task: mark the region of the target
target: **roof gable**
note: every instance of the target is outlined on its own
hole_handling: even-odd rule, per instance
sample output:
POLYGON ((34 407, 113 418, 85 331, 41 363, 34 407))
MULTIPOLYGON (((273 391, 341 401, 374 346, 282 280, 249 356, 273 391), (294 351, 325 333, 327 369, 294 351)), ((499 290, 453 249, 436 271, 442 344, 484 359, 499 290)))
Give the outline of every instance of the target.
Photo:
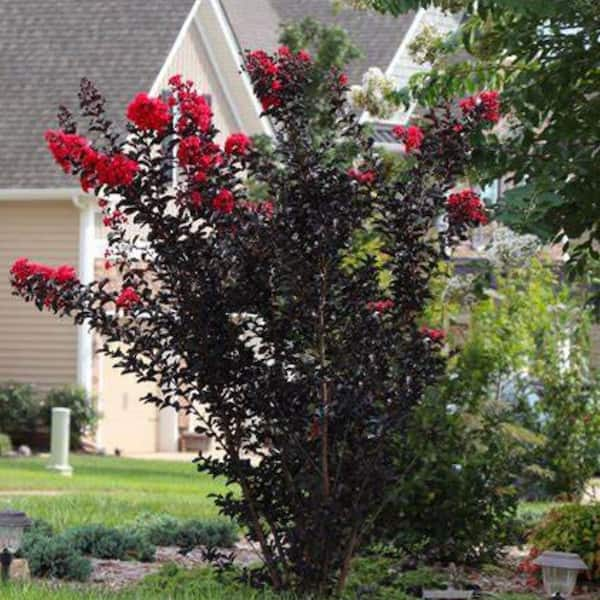
POLYGON ((84 76, 94 81, 110 101, 109 111, 120 121, 127 102, 137 91, 150 89, 194 4, 194 0, 56 0, 47 3, 36 0, 0 0, 0 104, 3 108, 0 115, 0 188, 65 186, 72 183, 53 163, 43 141, 44 130, 56 126, 55 115, 59 104, 76 105, 79 80, 84 76))

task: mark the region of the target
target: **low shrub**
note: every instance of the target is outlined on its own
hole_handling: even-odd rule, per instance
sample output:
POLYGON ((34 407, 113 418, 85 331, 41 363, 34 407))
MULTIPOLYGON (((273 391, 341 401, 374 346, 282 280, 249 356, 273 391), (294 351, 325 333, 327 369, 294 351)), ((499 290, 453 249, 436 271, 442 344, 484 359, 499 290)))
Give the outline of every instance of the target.
POLYGON ((10 437, 6 434, 0 432, 0 456, 5 456, 12 451, 12 443, 10 437))
POLYGON ((532 556, 541 552, 549 550, 577 553, 589 567, 589 572, 588 576, 595 580, 600 580, 600 503, 585 505, 567 504, 555 509, 551 510, 534 530, 528 540, 532 547, 532 556))
POLYGON ((185 549, 190 549, 198 546, 221 547, 228 548, 233 546, 238 538, 236 529, 233 523, 225 521, 180 520, 169 515, 160 515, 144 514, 137 518, 133 525, 133 530, 150 543, 159 546, 178 546, 185 549))
POLYGON ((80 581, 88 580, 92 570, 92 566, 90 560, 81 555, 78 550, 71 545, 63 536, 46 536, 38 530, 25 534, 21 553, 28 561, 31 574, 36 577, 42 577, 80 581))
POLYGON ((0 383, 0 431, 9 436, 16 445, 28 442, 28 434, 35 429, 39 411, 39 400, 32 386, 15 382, 0 383))
POLYGON ((134 532, 112 528, 101 525, 87 525, 80 527, 74 528, 64 533, 62 537, 81 554, 104 559, 126 560, 131 559, 146 562, 154 561, 156 548, 140 535, 134 532))

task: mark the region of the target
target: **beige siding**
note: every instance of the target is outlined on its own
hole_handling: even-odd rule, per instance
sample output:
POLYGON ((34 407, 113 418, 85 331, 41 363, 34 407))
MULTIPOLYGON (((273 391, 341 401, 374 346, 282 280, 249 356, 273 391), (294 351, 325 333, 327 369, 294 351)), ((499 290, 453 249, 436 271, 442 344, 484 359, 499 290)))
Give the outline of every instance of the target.
POLYGON ((157 409, 151 405, 143 404, 139 399, 147 393, 156 389, 152 384, 138 384, 134 375, 123 375, 114 367, 110 358, 103 355, 97 355, 100 373, 100 379, 97 392, 98 407, 103 416, 98 428, 97 439, 99 444, 112 454, 117 448, 125 455, 153 452, 157 451, 157 409))
POLYGON ((24 256, 54 265, 68 263, 77 267, 78 261, 79 213, 70 201, 59 202, 49 201, 37 202, 22 201, 18 202, 0 202, 0 381, 9 379, 36 384, 43 388, 76 382, 77 365, 77 337, 76 328, 68 319, 60 320, 53 314, 40 313, 33 304, 27 304, 20 299, 12 296, 8 279, 8 271, 12 263, 17 257, 24 256))

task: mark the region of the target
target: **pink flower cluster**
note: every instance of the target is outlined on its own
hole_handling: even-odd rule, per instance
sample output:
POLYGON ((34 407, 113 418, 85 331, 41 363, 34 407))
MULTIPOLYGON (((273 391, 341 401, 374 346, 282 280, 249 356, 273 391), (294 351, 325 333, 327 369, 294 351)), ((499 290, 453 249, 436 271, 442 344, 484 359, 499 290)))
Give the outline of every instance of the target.
POLYGON ((473 224, 485 225, 490 221, 485 213, 483 202, 478 195, 472 189, 466 189, 459 192, 455 193, 449 195, 446 206, 448 215, 449 222, 454 225, 473 224))
POLYGON ((138 93, 127 108, 126 117, 140 129, 145 130, 153 130, 160 133, 164 132, 167 128, 171 120, 171 116, 169 106, 159 98, 152 98, 145 92, 138 93))
POLYGON ((424 138, 424 132, 417 126, 412 125, 410 126, 405 126, 399 125, 394 127, 392 131, 397 138, 404 143, 405 150, 408 154, 419 149, 424 138))
POLYGON ((281 46, 275 55, 271 56, 262 50, 256 50, 246 54, 246 69, 255 87, 255 91, 261 102, 264 111, 280 107, 283 103, 288 93, 293 93, 294 87, 305 78, 306 72, 312 63, 312 57, 305 49, 295 53, 286 46, 281 46))
POLYGON ((120 153, 110 155, 99 152, 92 148, 89 140, 81 136, 58 131, 48 130, 45 135, 48 146, 56 161, 66 173, 70 173, 73 169, 77 169, 80 174, 81 186, 85 192, 102 185, 106 185, 113 188, 131 185, 139 169, 137 162, 120 153))
POLYGON ((483 120, 492 123, 498 122, 500 118, 500 97, 498 91, 483 91, 478 94, 465 98, 459 101, 459 105, 464 115, 474 115, 478 116, 483 120))

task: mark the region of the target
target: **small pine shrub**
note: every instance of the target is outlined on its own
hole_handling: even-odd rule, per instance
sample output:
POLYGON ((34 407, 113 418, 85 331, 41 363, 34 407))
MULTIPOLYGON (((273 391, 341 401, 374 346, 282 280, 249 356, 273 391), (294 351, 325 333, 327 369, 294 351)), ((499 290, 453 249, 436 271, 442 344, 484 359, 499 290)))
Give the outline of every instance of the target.
POLYGON ((532 533, 528 540, 532 548, 532 553, 537 554, 549 550, 577 553, 589 567, 589 577, 595 580, 600 580, 600 503, 586 505, 568 504, 550 511, 532 533))
POLYGON ((69 530, 63 536, 73 548, 82 554, 98 558, 124 560, 132 559, 144 562, 153 562, 155 557, 155 547, 140 535, 134 532, 106 527, 102 525, 88 525, 69 530))
POLYGON ((5 456, 12 451, 12 443, 10 437, 6 434, 0 433, 0 456, 5 456))
POLYGON ((178 546, 186 549, 190 549, 199 546, 213 546, 228 548, 233 546, 238 538, 235 527, 232 523, 224 521, 212 521, 190 520, 182 521, 169 515, 157 515, 145 514, 137 518, 133 525, 133 531, 144 538, 151 544, 158 546, 178 546))
POLYGON ((36 531, 25 536, 21 553, 28 561, 31 574, 36 577, 41 577, 79 581, 84 581, 88 579, 92 570, 92 566, 90 560, 86 558, 62 536, 48 537, 36 531))

